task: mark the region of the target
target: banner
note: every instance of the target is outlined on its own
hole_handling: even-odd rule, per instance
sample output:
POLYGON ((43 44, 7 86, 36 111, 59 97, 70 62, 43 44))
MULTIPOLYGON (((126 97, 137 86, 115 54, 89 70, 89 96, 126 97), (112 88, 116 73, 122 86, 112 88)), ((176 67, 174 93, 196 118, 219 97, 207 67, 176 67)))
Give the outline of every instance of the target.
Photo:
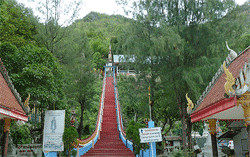
POLYGON ((65 124, 65 110, 47 110, 45 113, 44 131, 43 142, 43 151, 64 151, 64 147, 63 140, 62 140, 65 124))

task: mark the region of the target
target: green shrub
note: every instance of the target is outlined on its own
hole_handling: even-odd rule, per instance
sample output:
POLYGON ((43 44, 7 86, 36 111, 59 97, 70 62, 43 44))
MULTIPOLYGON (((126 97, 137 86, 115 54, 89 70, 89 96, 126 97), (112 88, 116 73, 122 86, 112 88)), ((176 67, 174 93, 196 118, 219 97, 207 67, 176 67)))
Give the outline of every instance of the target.
POLYGON ((145 128, 145 126, 143 124, 136 122, 134 120, 130 121, 130 122, 126 131, 126 138, 132 141, 133 142, 133 146, 134 154, 139 154, 140 150, 143 149, 148 149, 149 147, 148 145, 144 143, 140 143, 139 129, 141 128, 145 128))
POLYGON ((66 153, 70 156, 76 156, 76 152, 77 153, 75 150, 71 150, 73 149, 73 144, 76 143, 77 137, 78 137, 78 133, 76 129, 72 126, 68 127, 70 128, 65 128, 63 136, 64 148, 65 150, 64 151, 69 153, 66 153))

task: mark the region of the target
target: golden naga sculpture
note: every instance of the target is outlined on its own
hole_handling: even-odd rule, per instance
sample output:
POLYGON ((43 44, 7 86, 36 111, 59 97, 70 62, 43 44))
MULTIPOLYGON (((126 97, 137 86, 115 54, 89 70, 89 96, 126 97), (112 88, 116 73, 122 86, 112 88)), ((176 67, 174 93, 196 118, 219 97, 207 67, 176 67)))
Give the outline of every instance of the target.
POLYGON ((24 112, 29 113, 30 109, 29 105, 30 95, 30 93, 24 103, 24 106, 26 109, 26 111, 24 112))
POLYGON ((226 78, 225 78, 227 81, 224 86, 226 94, 228 95, 236 93, 235 92, 235 91, 232 87, 235 83, 235 79, 232 74, 226 67, 225 61, 223 64, 223 68, 226 75, 226 78))
POLYGON ((186 97, 187 100, 188 104, 187 102, 188 107, 187 108, 187 112, 190 113, 194 107, 194 105, 191 99, 187 96, 188 94, 187 92, 186 97))
POLYGON ((30 93, 24 103, 24 106, 27 107, 28 107, 30 98, 30 93))

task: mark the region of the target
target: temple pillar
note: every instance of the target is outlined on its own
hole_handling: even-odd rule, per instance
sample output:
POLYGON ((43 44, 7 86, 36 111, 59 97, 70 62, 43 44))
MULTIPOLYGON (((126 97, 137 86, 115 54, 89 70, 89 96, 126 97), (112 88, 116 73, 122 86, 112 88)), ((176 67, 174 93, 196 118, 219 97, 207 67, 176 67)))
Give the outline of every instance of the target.
POLYGON ((209 124, 209 129, 211 136, 212 147, 213 157, 218 157, 217 141, 216 134, 217 134, 216 129, 216 121, 218 120, 214 119, 210 119, 208 120, 209 124))
POLYGON ((249 157, 250 155, 250 92, 246 91, 248 92, 246 92, 240 96, 241 97, 237 99, 237 106, 240 105, 241 105, 242 109, 243 108, 245 121, 245 125, 247 128, 248 136, 247 134, 248 138, 248 147, 249 157))
POLYGON ((245 124, 247 128, 248 136, 248 147, 249 157, 250 155, 250 107, 249 103, 247 104, 243 104, 242 106, 244 113, 245 120, 245 124))
POLYGON ((2 153, 2 157, 6 157, 7 156, 8 144, 8 140, 9 140, 8 138, 10 130, 10 126, 11 118, 5 118, 4 121, 4 129, 3 138, 2 153))

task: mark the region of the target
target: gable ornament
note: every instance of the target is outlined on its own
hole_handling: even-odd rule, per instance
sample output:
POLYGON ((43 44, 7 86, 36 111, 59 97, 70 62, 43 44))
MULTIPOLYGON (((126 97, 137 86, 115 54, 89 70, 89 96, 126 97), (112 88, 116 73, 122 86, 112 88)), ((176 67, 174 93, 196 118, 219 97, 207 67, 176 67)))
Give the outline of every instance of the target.
POLYGON ((228 81, 224 84, 224 88, 227 95, 230 95, 235 94, 235 90, 233 89, 233 85, 235 85, 235 79, 232 74, 226 67, 226 63, 224 61, 223 66, 223 68, 226 75, 226 78, 224 78, 228 81))
POLYGON ((188 103, 187 104, 188 108, 187 106, 187 112, 189 115, 194 107, 194 105, 192 101, 188 96, 188 93, 186 93, 186 98, 188 103))

